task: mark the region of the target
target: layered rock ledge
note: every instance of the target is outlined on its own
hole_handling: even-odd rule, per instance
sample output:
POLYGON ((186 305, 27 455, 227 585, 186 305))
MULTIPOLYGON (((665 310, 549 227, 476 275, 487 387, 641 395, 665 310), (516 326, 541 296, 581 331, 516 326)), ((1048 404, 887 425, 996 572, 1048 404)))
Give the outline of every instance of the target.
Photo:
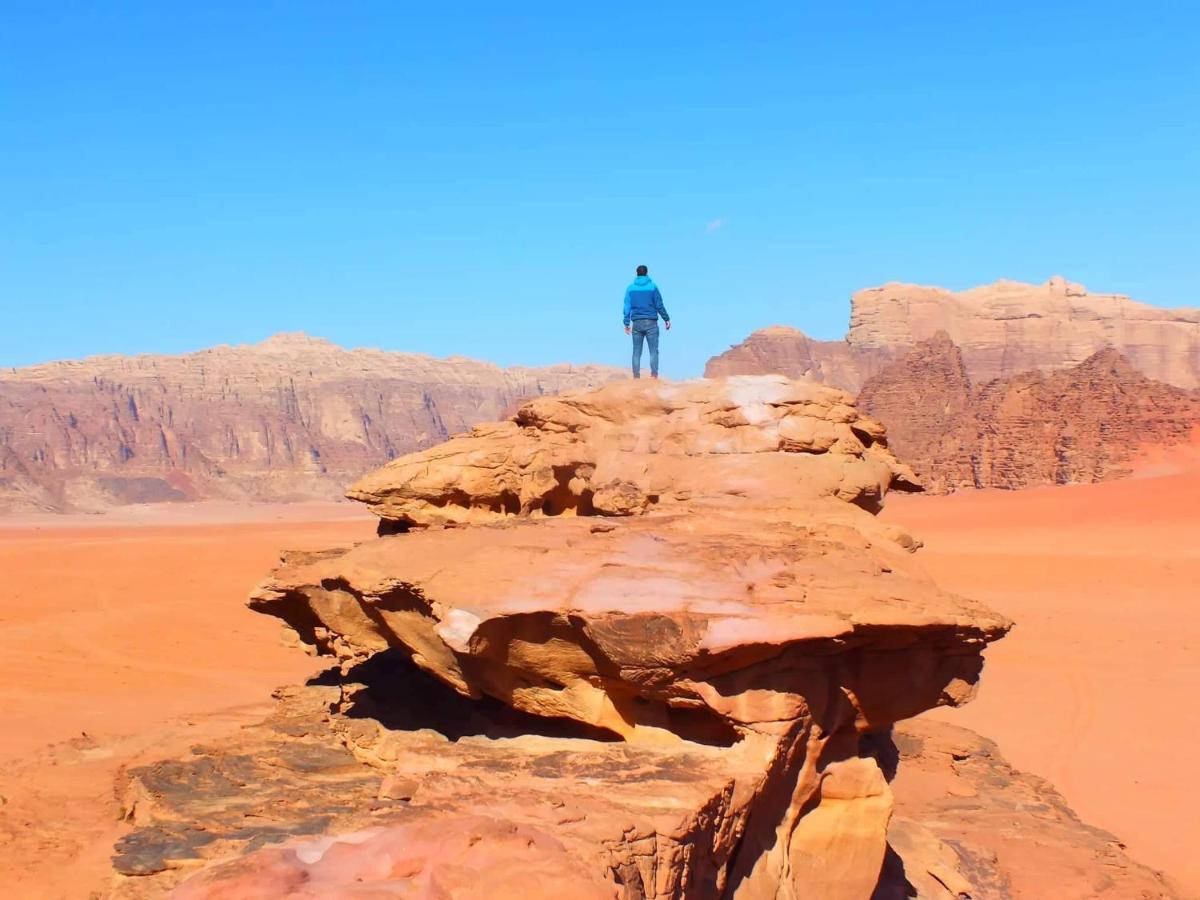
POLYGON ((883 425, 859 413, 850 394, 826 386, 777 376, 743 376, 719 380, 650 385, 622 382, 594 391, 537 399, 521 407, 510 422, 481 425, 430 450, 398 459, 357 481, 346 494, 400 528, 496 522, 513 516, 636 515, 655 509, 695 509, 715 503, 755 510, 794 506, 805 501, 833 497, 876 512, 887 489, 919 490, 914 474, 888 451, 883 425))
MULTIPOLYGON (((381 516, 381 538, 352 548, 289 556, 250 598, 252 609, 279 617, 310 652, 334 656, 344 673, 327 687, 305 689, 312 723, 295 729, 293 749, 335 738, 347 757, 378 775, 375 797, 324 816, 273 824, 276 838, 319 831, 349 835, 264 850, 200 874, 179 889, 179 896, 364 896, 367 889, 414 897, 509 897, 714 898, 871 897, 883 872, 893 797, 869 738, 930 707, 967 702, 978 684, 984 647, 1005 634, 1010 623, 979 604, 941 591, 913 563, 914 539, 873 518, 890 488, 917 489, 913 474, 891 456, 882 427, 857 412, 847 394, 829 387, 766 376, 678 384, 626 383, 527 404, 507 423, 486 426, 368 474, 348 492, 381 516)), ((170 790, 148 773, 132 789, 131 814, 152 828, 170 790)), ((246 834, 232 830, 218 849, 253 849, 246 834)))

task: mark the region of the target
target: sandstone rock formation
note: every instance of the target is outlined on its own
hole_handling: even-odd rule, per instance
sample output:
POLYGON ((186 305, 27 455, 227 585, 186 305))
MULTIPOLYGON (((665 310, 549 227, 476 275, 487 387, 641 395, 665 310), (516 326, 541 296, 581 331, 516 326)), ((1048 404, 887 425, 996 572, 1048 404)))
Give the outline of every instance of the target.
POLYGON ((1092 293, 1058 275, 1039 285, 1004 280, 958 293, 938 289, 893 283, 854 294, 848 340, 858 350, 903 349, 943 331, 962 349, 966 369, 975 383, 1010 377, 1032 370, 1049 371, 1077 365, 1102 348, 1113 347, 1149 378, 1189 389, 1200 387, 1200 308, 1163 309, 1134 301, 1122 295, 1092 293))
POLYGON ((1128 459, 1146 444, 1184 442, 1200 421, 1194 389, 1200 384, 1200 310, 1158 309, 1115 295, 1095 295, 1057 276, 1038 286, 1005 281, 956 294, 939 288, 892 284, 859 292, 853 297, 850 329, 844 341, 812 341, 797 330, 772 326, 710 361, 705 372, 712 376, 775 372, 857 391, 859 406, 886 425, 895 451, 934 491, 966 487, 1014 487, 1094 481, 1126 474, 1128 459))
MULTIPOLYGON (((657 830, 677 816, 682 802, 696 805, 724 750, 694 743, 668 749, 589 739, 554 721, 522 716, 498 701, 469 701, 394 655, 382 654, 329 683, 282 690, 273 716, 218 746, 196 746, 188 756, 132 770, 121 780, 122 807, 135 828, 116 848, 114 900, 157 898, 206 861, 238 859, 205 869, 173 893, 178 898, 319 897, 328 900, 374 890, 408 897, 525 898, 621 898, 638 895, 605 875, 604 843, 616 817, 648 851, 661 841, 657 830)), ((961 728, 917 719, 863 739, 863 753, 877 760, 895 798, 885 854, 871 900, 1037 897, 1149 900, 1177 896, 1158 874, 1130 860, 1115 837, 1080 823, 1049 784, 1008 767, 993 744, 961 728)), ((704 900, 722 896, 706 886, 685 885, 673 894, 704 900)))
POLYGON ((822 341, 811 339, 797 328, 775 325, 756 331, 742 342, 708 361, 705 376, 713 378, 753 374, 781 374, 790 378, 810 380, 857 392, 864 381, 895 357, 896 349, 884 346, 866 353, 846 340, 822 341))
POLYGON ((890 446, 923 473, 925 487, 934 491, 963 486, 992 486, 975 484, 971 447, 960 444, 969 429, 967 422, 975 425, 972 386, 959 349, 943 331, 932 339, 919 343, 901 359, 885 367, 866 382, 859 394, 859 404, 887 422, 890 446))
POLYGON ((1089 483, 1128 474, 1128 463, 1142 446, 1182 443, 1200 426, 1200 395, 1150 380, 1112 348, 1099 351, 1077 366, 1047 374, 1033 372, 972 387, 961 353, 944 332, 915 346, 907 355, 868 380, 857 399, 861 408, 887 425, 890 444, 933 491, 969 487, 1017 488, 1041 484, 1089 483))
POLYGON ((355 482, 346 495, 367 504, 380 518, 409 526, 498 522, 516 514, 622 516, 701 503, 730 503, 732 497, 755 496, 735 505, 761 508, 765 484, 778 483, 783 493, 772 502, 786 507, 812 497, 833 496, 876 512, 887 488, 917 489, 911 474, 887 449, 883 427, 858 413, 850 396, 836 389, 774 377, 732 378, 720 383, 692 382, 647 387, 623 382, 593 393, 535 400, 522 407, 510 422, 477 426, 472 432, 423 453, 399 459, 355 482))
MULTIPOLYGON (((249 895, 351 896, 365 885, 423 897, 554 896, 645 898, 867 898, 874 892, 885 857, 892 796, 883 772, 861 738, 932 707, 966 702, 976 689, 985 645, 1003 635, 1010 624, 981 605, 941 592, 913 563, 914 540, 872 517, 890 487, 915 488, 913 476, 887 451, 884 432, 836 389, 771 376, 672 385, 632 382, 526 403, 509 422, 488 426, 365 475, 350 491, 388 523, 383 537, 352 548, 291 555, 251 597, 251 608, 281 618, 307 649, 336 657, 346 674, 328 687, 291 695, 310 718, 281 726, 297 743, 263 732, 251 750, 207 765, 198 760, 136 775, 129 786, 128 815, 143 826, 120 847, 119 872, 169 872, 174 860, 255 847, 254 821, 269 839, 319 833, 330 836, 260 852, 203 873, 178 889, 181 897, 249 895), (291 753, 297 767, 319 774, 309 810, 280 813, 261 765, 291 753), (174 796, 179 780, 262 784, 197 829, 186 822, 207 802, 174 796), (338 735, 339 750, 321 750, 320 733, 338 735)), ((281 791, 293 791, 292 776, 274 769, 281 791)))
POLYGON ((350 350, 305 335, 279 335, 254 346, 219 347, 183 356, 96 357, 80 361, 53 363, 0 373, 0 509, 93 510, 116 504, 216 497, 279 500, 335 497, 346 482, 392 458, 436 443, 480 421, 497 418, 527 398, 597 385, 618 376, 618 371, 596 366, 504 369, 465 358, 435 359, 427 356, 362 349, 350 350))
POLYGON ((1010 623, 978 604, 940 591, 913 562, 914 539, 872 517, 890 487, 914 488, 912 475, 890 455, 880 426, 859 414, 842 391, 772 376, 675 385, 628 382, 525 404, 512 419, 399 460, 363 478, 350 491, 381 516, 383 537, 352 547, 290 554, 250 598, 251 608, 283 619, 290 638, 340 664, 305 687, 281 689, 274 715, 226 744, 127 772, 120 787, 125 817, 135 828, 116 846, 114 897, 193 900, 239 897, 580 898, 602 900, 999 897, 1026 876, 1021 856, 1036 854, 1055 896, 1170 897, 1160 880, 1072 817, 1049 787, 1011 771, 984 742, 933 726, 894 731, 894 723, 932 707, 964 703, 977 688, 985 645, 1006 633, 1010 623), (896 770, 913 765, 916 790, 893 813, 896 770))
POLYGON ((1200 388, 1200 310, 1192 308, 1159 309, 1119 295, 1087 293, 1086 289, 1057 276, 1040 285, 1003 281, 957 293, 939 288, 893 283, 857 292, 852 299, 850 325, 845 341, 813 341, 793 329, 767 328, 709 362, 706 375, 776 373, 828 382, 854 393, 887 362, 898 358, 914 345, 944 331, 960 349, 970 379, 977 384, 1034 370, 1046 372, 1077 365, 1102 348, 1113 347, 1149 378, 1187 389, 1200 388))
POLYGON ((873 900, 958 900, 962 898, 1100 898, 1138 900, 1179 896, 1160 874, 1130 859, 1117 837, 1081 822, 1053 786, 1037 776, 1012 769, 994 743, 962 728, 921 718, 900 723, 890 736, 872 736, 883 770, 896 773, 890 784, 897 801, 888 834, 891 851, 873 900))

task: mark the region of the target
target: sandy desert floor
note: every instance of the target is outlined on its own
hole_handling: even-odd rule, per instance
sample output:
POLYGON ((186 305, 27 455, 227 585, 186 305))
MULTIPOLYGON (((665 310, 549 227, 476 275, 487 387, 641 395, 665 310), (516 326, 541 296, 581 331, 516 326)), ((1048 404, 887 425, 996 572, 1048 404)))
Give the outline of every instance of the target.
MULTIPOLYGON (((314 504, 282 508, 205 505, 129 509, 115 516, 0 522, 0 623, 6 640, 0 664, 0 883, 11 898, 81 898, 104 889, 111 845, 123 830, 111 784, 119 767, 167 756, 263 716, 273 687, 300 681, 322 665, 279 643, 276 623, 246 611, 242 601, 284 548, 317 548, 369 538, 375 521, 344 505, 314 504)), ((1200 474, 1174 475, 1093 486, 890 499, 885 516, 924 538, 923 562, 944 586, 985 600, 1019 621, 1012 635, 992 649, 979 699, 945 717, 996 738, 1013 764, 1048 777, 1059 786, 1082 817, 1121 836, 1137 858, 1163 869, 1187 890, 1200 897, 1200 861, 1191 850, 1200 785, 1190 774, 1200 712, 1195 700, 1200 671, 1200 474)))
POLYGON ((1188 895, 1200 897, 1200 858, 1194 851, 1200 782, 1192 776, 1200 733, 1200 475, 1196 472, 1086 486, 963 493, 945 497, 889 496, 885 518, 908 528, 927 543, 919 556, 942 587, 981 599, 1018 622, 1008 637, 990 649, 978 699, 963 709, 939 711, 936 715, 996 739, 1012 765, 1050 778, 1084 820, 1117 834, 1138 860, 1164 870, 1188 895))
POLYGON ((118 767, 171 754, 262 717, 274 686, 301 681, 323 665, 280 643, 278 624, 246 610, 243 599, 285 548, 320 548, 372 537, 375 520, 347 504, 306 504, 287 507, 200 504, 126 509, 115 515, 0 521, 0 630, 5 638, 0 667, 0 882, 4 898, 85 899, 106 886, 111 846, 122 830, 112 786, 118 767))

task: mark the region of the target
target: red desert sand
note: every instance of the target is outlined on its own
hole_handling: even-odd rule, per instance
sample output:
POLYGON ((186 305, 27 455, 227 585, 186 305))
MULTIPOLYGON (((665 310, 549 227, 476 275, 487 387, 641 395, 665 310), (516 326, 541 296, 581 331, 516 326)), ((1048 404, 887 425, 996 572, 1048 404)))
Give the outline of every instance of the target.
POLYGON ((275 686, 301 681, 326 665, 280 644, 278 625, 245 609, 245 595, 285 548, 315 548, 367 539, 376 521, 349 504, 317 503, 285 507, 203 504, 131 508, 107 515, 0 521, 0 624, 6 639, 0 659, 0 722, 0 883, 5 897, 47 900, 101 896, 111 874, 112 843, 122 832, 113 785, 117 768, 219 736, 262 716, 275 686))
MULTIPOLYGON (((296 683, 323 665, 279 644, 276 625, 245 610, 245 595, 284 547, 315 548, 367 539, 375 522, 342 503, 253 508, 201 505, 137 509, 108 517, 67 517, 0 524, 0 620, 7 637, 0 673, 7 687, 0 702, 0 847, 0 880, 9 898, 79 898, 105 888, 113 839, 122 833, 112 786, 118 767, 161 757, 261 718, 274 686, 296 683)), ((1190 847, 1200 787, 1177 762, 1200 733, 1200 714, 1194 701, 1200 666, 1195 650, 1200 640, 1200 472, 1079 487, 966 493, 945 497, 889 497, 885 518, 910 528, 927 542, 919 555, 941 585, 984 601, 1019 622, 1008 638, 991 648, 983 688, 975 702, 944 717, 995 738, 1013 764, 1052 779, 1083 818, 1121 835, 1137 858, 1162 868, 1190 892, 1200 892, 1200 865, 1190 847)))
POLYGON ((1188 472, 1083 486, 971 492, 939 497, 890 496, 883 517, 912 531, 927 543, 919 555, 940 586, 981 600, 1018 623, 1006 639, 989 649, 982 687, 976 700, 962 709, 933 714, 996 739, 1012 765, 1049 778, 1083 819, 1119 835, 1135 858, 1163 870, 1189 895, 1200 896, 1200 860, 1194 849, 1200 783, 1190 775, 1200 723, 1200 654, 1200 469, 1188 472))

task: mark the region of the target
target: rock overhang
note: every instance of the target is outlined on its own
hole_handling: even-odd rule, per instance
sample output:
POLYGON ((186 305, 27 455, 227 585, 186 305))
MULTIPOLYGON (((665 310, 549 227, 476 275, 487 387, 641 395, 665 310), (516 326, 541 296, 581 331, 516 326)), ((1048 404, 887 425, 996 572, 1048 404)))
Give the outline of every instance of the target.
MULTIPOLYGON (((350 548, 290 556, 251 596, 251 608, 281 618, 311 651, 336 657, 347 675, 386 657, 436 683, 474 711, 504 710, 545 723, 568 723, 586 737, 511 737, 478 745, 488 771, 539 772, 546 791, 523 795, 533 809, 482 802, 462 745, 443 764, 421 749, 424 731, 393 731, 360 712, 331 720, 357 756, 389 771, 450 766, 442 784, 458 805, 436 801, 414 822, 454 830, 483 809, 504 828, 553 820, 571 859, 595 859, 608 880, 630 898, 789 897, 799 884, 824 897, 867 898, 882 866, 892 796, 878 764, 861 750, 860 737, 935 706, 969 701, 980 677, 983 647, 1004 635, 1011 623, 981 605, 938 589, 914 562, 915 539, 873 517, 890 488, 916 489, 915 477, 889 452, 883 427, 856 412, 847 394, 820 385, 768 376, 669 384, 629 383, 526 403, 510 421, 482 426, 428 451, 404 457, 359 480, 350 490, 396 532, 350 548), (553 795, 586 791, 589 812, 561 818, 553 795), (668 802, 651 813, 638 800, 642 787, 668 802)), ((342 686, 340 706, 356 709, 367 694, 407 709, 436 739, 438 725, 407 679, 365 689, 342 686)))
POLYGON ((763 708, 725 697, 715 683, 734 679, 747 698, 766 692, 791 698, 781 706, 807 711, 813 671, 825 666, 844 680, 859 729, 879 728, 925 707, 969 699, 981 665, 980 649, 1005 633, 1010 624, 980 605, 940 591, 910 560, 916 541, 869 515, 894 486, 915 487, 915 478, 889 453, 883 428, 857 413, 844 391, 775 376, 747 376, 676 384, 618 383, 587 393, 532 400, 508 422, 484 425, 439 447, 403 458, 361 479, 348 493, 408 532, 278 570, 253 596, 251 606, 284 619, 310 648, 352 664, 384 649, 399 648, 418 666, 467 696, 492 696, 527 712, 575 719, 634 740, 660 740, 672 733, 671 710, 698 709, 742 731, 780 720, 776 699, 763 708), (888 659, 907 665, 911 703, 864 682, 861 672, 881 670, 888 659))

